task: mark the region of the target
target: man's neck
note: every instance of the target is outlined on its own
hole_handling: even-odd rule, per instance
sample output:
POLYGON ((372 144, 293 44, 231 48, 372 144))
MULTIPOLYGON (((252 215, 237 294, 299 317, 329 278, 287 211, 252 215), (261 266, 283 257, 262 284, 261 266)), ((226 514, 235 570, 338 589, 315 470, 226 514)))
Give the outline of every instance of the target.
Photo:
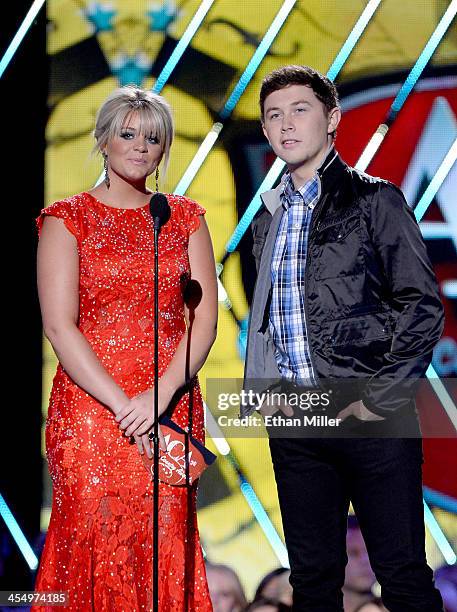
POLYGON ((296 190, 301 189, 305 183, 312 179, 316 174, 317 170, 321 167, 334 145, 332 141, 324 152, 319 155, 314 162, 310 167, 301 167, 294 169, 289 169, 294 186, 296 190))

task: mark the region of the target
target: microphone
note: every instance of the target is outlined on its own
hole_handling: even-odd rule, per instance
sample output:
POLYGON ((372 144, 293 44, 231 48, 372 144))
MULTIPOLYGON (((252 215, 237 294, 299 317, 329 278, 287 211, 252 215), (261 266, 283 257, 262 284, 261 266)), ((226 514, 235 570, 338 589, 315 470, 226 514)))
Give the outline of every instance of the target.
POLYGON ((154 222, 154 230, 160 230, 161 227, 167 223, 170 217, 171 212, 169 204, 167 199, 165 195, 161 193, 156 193, 151 197, 149 205, 150 213, 153 218, 154 222))

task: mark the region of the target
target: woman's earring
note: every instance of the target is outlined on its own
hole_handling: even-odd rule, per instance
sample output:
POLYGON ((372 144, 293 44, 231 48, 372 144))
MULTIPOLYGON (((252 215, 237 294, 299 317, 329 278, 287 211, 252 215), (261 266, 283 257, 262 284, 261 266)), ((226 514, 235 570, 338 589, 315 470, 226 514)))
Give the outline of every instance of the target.
POLYGON ((156 192, 160 191, 159 190, 159 166, 158 167, 157 165, 155 174, 156 192))
POLYGON ((103 155, 104 159, 104 174, 105 172, 104 181, 105 183, 108 190, 110 187, 110 180, 108 172, 108 164, 107 160, 108 158, 106 154, 103 155))

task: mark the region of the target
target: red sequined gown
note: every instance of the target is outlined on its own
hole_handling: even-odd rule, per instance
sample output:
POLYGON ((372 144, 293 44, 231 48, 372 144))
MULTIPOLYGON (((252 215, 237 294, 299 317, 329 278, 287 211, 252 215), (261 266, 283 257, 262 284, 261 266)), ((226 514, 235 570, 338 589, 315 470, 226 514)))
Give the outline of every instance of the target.
MULTIPOLYGON (((36 591, 68 591, 70 611, 130 612, 152 610, 152 483, 135 444, 131 445, 121 433, 112 412, 75 384, 59 364, 53 383, 46 427, 46 448, 53 489, 52 513, 35 587, 36 591)), ((40 231, 45 214, 61 218, 70 232, 76 237, 80 264, 80 312, 78 326, 105 367, 130 398, 151 387, 153 379, 153 226, 148 205, 135 209, 116 208, 104 204, 86 192, 44 208, 36 222, 40 231)), ((159 556, 160 612, 211 611, 195 511, 195 487, 190 491, 160 483, 159 556)), ((159 376, 167 368, 185 331, 183 291, 190 274, 187 246, 190 234, 198 228, 200 215, 206 211, 186 197, 168 195, 172 216, 159 235, 159 376)), ((193 386, 193 435, 202 442, 204 438, 202 397, 196 379, 193 386)), ((189 396, 185 393, 171 416, 182 428, 188 425, 189 396)), ((63 610, 48 605, 31 608, 35 610, 63 610)))

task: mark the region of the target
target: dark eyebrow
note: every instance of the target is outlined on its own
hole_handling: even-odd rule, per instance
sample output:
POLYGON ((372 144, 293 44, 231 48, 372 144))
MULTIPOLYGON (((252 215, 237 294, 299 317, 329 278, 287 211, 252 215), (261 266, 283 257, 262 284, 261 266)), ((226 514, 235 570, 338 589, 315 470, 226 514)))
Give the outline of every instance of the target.
POLYGON ((275 110, 281 110, 277 107, 271 107, 267 108, 265 112, 267 113, 272 111, 275 110))
MULTIPOLYGON (((309 101, 305 100, 297 100, 299 101, 292 102, 291 105, 294 106, 298 105, 299 104, 306 104, 310 106, 311 106, 311 103, 309 101)), ((279 107, 270 107, 266 109, 265 113, 268 113, 272 111, 281 110, 279 107)))

